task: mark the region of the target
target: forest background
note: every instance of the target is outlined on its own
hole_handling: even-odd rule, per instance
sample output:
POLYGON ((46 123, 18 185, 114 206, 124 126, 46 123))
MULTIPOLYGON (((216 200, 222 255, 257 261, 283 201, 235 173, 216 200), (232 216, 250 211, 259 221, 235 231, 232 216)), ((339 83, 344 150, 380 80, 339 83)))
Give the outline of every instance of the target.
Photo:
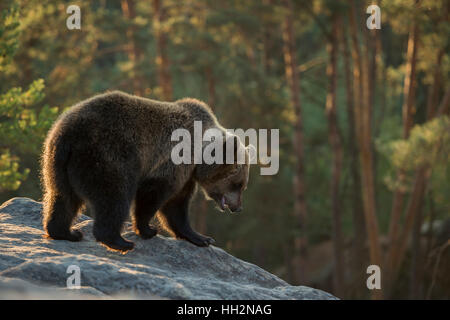
POLYGON ((244 197, 244 211, 239 215, 221 214, 199 196, 192 204, 192 221, 198 231, 215 237, 218 245, 238 257, 261 266, 293 284, 313 286, 330 292, 342 298, 403 298, 450 299, 450 163, 449 0, 393 0, 389 1, 299 0, 210 0, 95 1, 1 0, 0 10, 0 203, 14 196, 25 196, 39 200, 43 197, 39 179, 39 161, 44 136, 58 115, 76 102, 107 90, 120 90, 149 98, 170 101, 189 96, 208 102, 225 128, 280 129, 280 170, 276 176, 260 176, 258 165, 252 168, 249 186, 244 197), (382 281, 381 290, 368 290, 366 283, 368 265, 380 266, 382 281), (68 6, 77 4, 81 10, 81 29, 69 30, 66 25, 68 6), (381 29, 367 29, 366 21, 374 11, 365 12, 371 3, 380 6, 381 29))

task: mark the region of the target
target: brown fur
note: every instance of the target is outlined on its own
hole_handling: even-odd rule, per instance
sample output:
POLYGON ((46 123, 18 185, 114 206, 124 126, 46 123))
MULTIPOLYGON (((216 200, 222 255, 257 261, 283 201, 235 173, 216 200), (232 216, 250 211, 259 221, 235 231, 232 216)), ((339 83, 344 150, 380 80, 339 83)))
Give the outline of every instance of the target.
POLYGON ((202 102, 194 99, 184 99, 171 103, 142 98, 115 91, 92 97, 77 104, 61 115, 49 132, 45 142, 42 160, 42 178, 44 190, 44 228, 50 238, 80 241, 83 235, 77 230, 71 230, 71 226, 81 206, 85 204, 91 208, 94 214, 94 234, 97 240, 114 249, 125 251, 133 248, 133 244, 120 236, 122 226, 134 201, 133 221, 136 232, 146 239, 156 235, 156 230, 149 225, 150 218, 159 210, 167 225, 176 236, 202 246, 212 243, 212 239, 197 233, 189 227, 188 216, 189 203, 198 183, 208 197, 220 201, 217 197, 226 195, 227 203, 232 210, 240 208, 241 194, 248 182, 248 165, 226 164, 221 165, 191 164, 174 165, 170 157, 172 147, 177 143, 170 141, 171 133, 178 128, 184 128, 190 131, 193 138, 193 125, 196 120, 202 121, 203 130, 215 127, 225 132, 208 106, 202 102), (235 187, 238 183, 240 187, 237 198, 235 187))

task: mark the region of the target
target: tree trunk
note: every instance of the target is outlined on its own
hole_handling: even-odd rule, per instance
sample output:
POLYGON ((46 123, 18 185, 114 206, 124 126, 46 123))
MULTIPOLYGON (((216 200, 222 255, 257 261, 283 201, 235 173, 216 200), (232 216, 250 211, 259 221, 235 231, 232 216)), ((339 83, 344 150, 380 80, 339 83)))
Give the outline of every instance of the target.
POLYGON ((421 245, 421 229, 423 221, 423 205, 425 194, 425 190, 426 184, 424 180, 424 187, 422 192, 420 196, 422 197, 420 204, 416 211, 416 216, 414 220, 411 248, 412 248, 411 257, 410 285, 410 299, 421 299, 423 287, 422 270, 423 261, 421 245))
MULTIPOLYGON (((368 62, 367 55, 362 56, 359 47, 357 32, 358 29, 356 21, 356 4, 353 0, 350 15, 350 28, 352 40, 352 55, 354 62, 354 78, 355 88, 354 92, 355 98, 355 123, 360 152, 361 170, 361 177, 364 212, 367 232, 369 240, 369 251, 371 264, 381 266, 381 249, 379 239, 378 223, 376 215, 373 169, 372 141, 371 136, 371 116, 369 99, 370 97, 369 93, 368 62)), ((381 290, 372 290, 372 297, 375 299, 382 299, 382 294, 381 290)))
POLYGON ((438 108, 438 116, 444 115, 449 113, 450 109, 450 85, 449 85, 446 90, 445 94, 438 108))
POLYGON ((386 108, 387 104, 387 86, 388 80, 387 73, 387 69, 382 58, 382 54, 383 50, 382 45, 381 36, 379 32, 376 32, 375 38, 377 55, 376 58, 376 63, 381 70, 380 79, 381 83, 380 88, 381 92, 380 99, 380 109, 377 121, 376 122, 374 130, 374 137, 378 137, 380 132, 381 126, 382 121, 383 123, 386 108))
POLYGON ((368 133, 370 136, 370 152, 372 156, 372 169, 374 201, 375 207, 377 202, 377 196, 375 192, 375 188, 377 173, 376 158, 376 152, 372 152, 375 148, 374 139, 371 138, 374 134, 375 130, 372 129, 374 125, 374 112, 375 96, 377 81, 377 64, 381 59, 381 51, 378 51, 378 48, 376 44, 377 35, 379 35, 379 30, 374 29, 370 30, 367 28, 362 28, 365 43, 364 44, 363 66, 365 69, 363 73, 366 78, 367 88, 366 86, 367 94, 367 105, 365 108, 366 112, 365 113, 369 118, 366 122, 370 123, 370 128, 367 129, 368 133))
POLYGON ((295 39, 293 29, 293 20, 292 16, 293 12, 292 2, 289 0, 285 0, 284 3, 287 10, 283 25, 283 48, 286 78, 289 86, 291 102, 295 113, 295 119, 293 143, 293 147, 296 159, 293 187, 294 199, 294 214, 297 224, 297 229, 299 234, 294 240, 294 251, 293 266, 294 270, 293 274, 295 283, 299 284, 304 282, 305 267, 307 240, 305 233, 305 221, 307 214, 306 210, 304 172, 303 137, 303 130, 301 112, 300 95, 299 76, 296 59, 295 39))
POLYGON ((427 235, 426 249, 425 252, 430 252, 433 244, 434 234, 433 225, 435 220, 436 214, 432 192, 431 187, 428 191, 429 212, 429 217, 427 235))
POLYGON ((172 81, 169 68, 170 64, 167 52, 167 36, 162 26, 166 19, 166 14, 165 10, 162 5, 161 0, 153 0, 153 6, 155 19, 154 20, 154 25, 156 40, 156 48, 157 54, 156 63, 158 71, 158 79, 159 85, 162 90, 162 95, 163 99, 167 101, 171 101, 173 97, 172 81))
POLYGON ((441 86, 441 70, 442 60, 445 50, 441 49, 438 54, 435 68, 433 78, 433 83, 430 87, 428 92, 427 101, 427 121, 431 119, 435 116, 437 108, 439 90, 441 86))
MULTIPOLYGON (((417 23, 414 23, 412 27, 409 35, 407 53, 407 63, 404 84, 404 98, 402 110, 403 116, 403 138, 408 139, 413 122, 413 111, 415 99, 415 85, 416 63, 417 54, 418 32, 418 28, 417 23)), ((387 274, 386 281, 387 284, 392 284, 396 276, 396 264, 398 260, 399 252, 401 244, 399 243, 400 222, 403 209, 404 190, 401 188, 397 188, 394 193, 389 228, 389 246, 386 261, 386 270, 387 274)), ((397 174, 399 184, 401 185, 406 177, 402 169, 397 174)), ((419 178, 417 181, 421 181, 419 178)))
POLYGON ((404 102, 402 110, 403 121, 404 125, 403 130, 403 135, 406 140, 409 136, 409 135, 413 122, 413 116, 415 100, 416 84, 416 67, 417 57, 418 35, 418 28, 417 23, 415 23, 410 33, 408 41, 407 58, 407 62, 405 75, 404 88, 404 102))
MULTIPOLYGON (((354 232, 353 239, 353 267, 352 273, 357 282, 361 280, 366 276, 365 267, 365 248, 366 238, 365 225, 361 193, 361 183, 358 153, 358 147, 355 138, 358 134, 355 127, 354 104, 354 97, 352 75, 352 71, 349 46, 346 33, 347 29, 341 33, 343 48, 344 68, 346 92, 347 111, 348 123, 348 152, 350 159, 350 168, 352 184, 352 191, 353 197, 352 206, 353 228, 354 232)), ((366 290, 365 286, 360 287, 366 290)))
MULTIPOLYGON (((128 46, 128 57, 131 62, 133 67, 131 77, 132 77, 133 89, 134 94, 139 95, 143 95, 143 87, 142 89, 143 82, 140 76, 138 76, 138 68, 137 66, 141 58, 142 53, 138 45, 138 39, 136 39, 136 29, 134 26, 130 26, 127 30, 127 38, 130 42, 128 46)), ((131 22, 136 16, 135 4, 134 0, 122 0, 121 5, 122 11, 125 17, 131 22)))
POLYGON ((391 277, 390 280, 395 281, 397 274, 398 270, 401 266, 407 247, 415 219, 419 211, 422 207, 423 201, 426 185, 427 169, 425 168, 420 168, 416 174, 413 190, 410 197, 406 211, 405 216, 405 220, 402 226, 402 231, 399 237, 395 253, 392 257, 390 264, 392 268, 390 273, 391 277))
POLYGON ((326 113, 328 120, 328 137, 332 152, 332 172, 330 189, 332 206, 332 215, 333 219, 332 228, 334 252, 334 272, 333 277, 334 293, 339 297, 343 297, 344 291, 344 264, 343 257, 344 249, 342 236, 341 217, 341 204, 339 192, 342 164, 342 148, 340 135, 337 121, 336 92, 337 69, 338 33, 340 26, 340 19, 335 13, 332 18, 332 27, 331 38, 327 46, 327 50, 329 55, 329 63, 327 67, 327 75, 329 82, 328 92, 326 100, 326 113))

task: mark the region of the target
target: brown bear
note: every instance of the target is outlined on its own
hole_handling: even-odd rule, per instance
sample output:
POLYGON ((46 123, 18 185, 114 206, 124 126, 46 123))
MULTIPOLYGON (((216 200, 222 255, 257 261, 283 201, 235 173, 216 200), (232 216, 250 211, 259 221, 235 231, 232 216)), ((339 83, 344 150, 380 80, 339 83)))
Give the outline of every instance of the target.
POLYGON ((175 164, 171 158, 171 151, 175 144, 171 137, 175 129, 183 128, 193 134, 194 121, 201 121, 203 132, 210 128, 217 128, 224 136, 224 142, 234 138, 234 152, 244 146, 238 137, 229 135, 219 123, 209 107, 203 102, 188 98, 172 102, 161 102, 114 91, 92 97, 70 108, 59 117, 47 135, 42 158, 42 179, 44 191, 43 224, 48 237, 52 239, 78 241, 82 239, 81 231, 70 228, 83 204, 89 207, 94 216, 94 235, 97 240, 113 250, 126 251, 134 248, 134 243, 126 240, 121 235, 122 227, 131 210, 134 229, 144 240, 153 237, 158 232, 148 224, 157 211, 157 218, 178 238, 187 240, 198 246, 207 246, 215 241, 211 238, 200 234, 191 228, 188 218, 189 204, 198 184, 203 190, 207 198, 215 200, 223 211, 227 206, 232 211, 241 211, 241 193, 246 189, 249 175, 248 151, 245 149, 245 163, 175 164))

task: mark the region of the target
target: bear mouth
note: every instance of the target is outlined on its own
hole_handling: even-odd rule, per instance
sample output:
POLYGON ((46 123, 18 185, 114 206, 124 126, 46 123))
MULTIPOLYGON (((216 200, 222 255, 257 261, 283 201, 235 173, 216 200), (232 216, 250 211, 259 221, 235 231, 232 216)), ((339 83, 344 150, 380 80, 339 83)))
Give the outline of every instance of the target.
POLYGON ((227 200, 224 195, 220 194, 214 194, 210 196, 215 200, 215 201, 221 210, 221 211, 225 211, 228 207, 227 200))
POLYGON ((227 200, 225 196, 222 196, 221 199, 220 206, 222 210, 229 209, 231 211, 232 211, 229 207, 228 202, 227 204, 227 200))
POLYGON ((222 211, 224 211, 228 208, 228 204, 226 203, 226 199, 224 195, 223 194, 220 198, 219 202, 218 200, 217 202, 222 211))
POLYGON ((221 211, 223 212, 227 210, 227 208, 230 213, 236 213, 241 211, 242 210, 241 206, 237 207, 232 203, 230 204, 228 199, 227 198, 224 194, 214 193, 215 194, 210 194, 210 198, 214 200, 218 206, 221 211))

